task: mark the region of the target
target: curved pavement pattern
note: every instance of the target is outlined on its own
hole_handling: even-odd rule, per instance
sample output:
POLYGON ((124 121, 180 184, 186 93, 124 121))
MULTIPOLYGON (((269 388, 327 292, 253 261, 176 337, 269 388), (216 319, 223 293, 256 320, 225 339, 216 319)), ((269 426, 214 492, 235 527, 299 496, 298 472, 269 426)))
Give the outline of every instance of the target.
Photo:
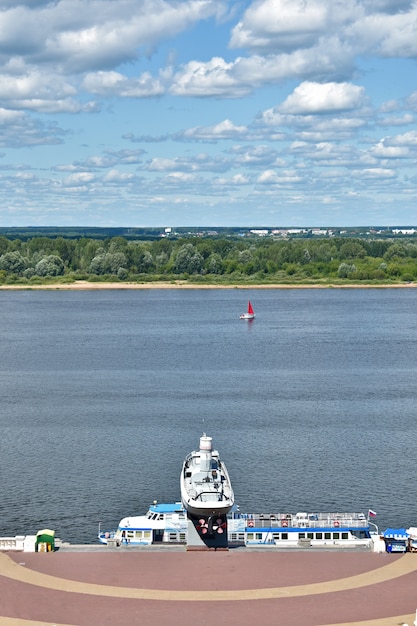
POLYGON ((279 552, 241 553, 232 551, 220 553, 92 553, 74 554, 0 553, 0 626, 66 626, 148 624, 156 626, 168 623, 189 626, 196 624, 242 624, 255 620, 258 625, 337 626, 397 626, 403 624, 413 625, 416 618, 417 596, 417 555, 378 555, 366 553, 283 553, 279 552))

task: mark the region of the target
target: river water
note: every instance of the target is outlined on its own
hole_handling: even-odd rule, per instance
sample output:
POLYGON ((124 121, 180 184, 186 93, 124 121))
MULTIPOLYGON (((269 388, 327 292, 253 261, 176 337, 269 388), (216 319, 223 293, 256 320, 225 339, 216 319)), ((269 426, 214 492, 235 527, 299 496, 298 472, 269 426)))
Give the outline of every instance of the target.
POLYGON ((61 539, 77 543, 95 542, 98 524, 113 529, 124 515, 145 513, 150 502, 179 500, 179 474, 184 456, 198 445, 200 435, 206 431, 227 464, 240 510, 261 512, 336 511, 377 511, 379 527, 417 525, 416 458, 417 289, 194 290, 28 291, 0 292, 0 409, 1 461, 0 535, 32 534, 45 527, 53 528, 61 539), (238 320, 250 297, 257 315, 255 322, 238 320))

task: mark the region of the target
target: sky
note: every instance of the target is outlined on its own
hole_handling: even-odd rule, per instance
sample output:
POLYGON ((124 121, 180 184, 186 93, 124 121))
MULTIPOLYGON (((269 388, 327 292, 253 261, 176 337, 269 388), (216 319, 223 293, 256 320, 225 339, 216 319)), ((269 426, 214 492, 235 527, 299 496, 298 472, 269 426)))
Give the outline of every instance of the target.
POLYGON ((31 0, 0 0, 0 226, 184 227, 189 226, 317 227, 322 226, 417 226, 417 0, 31 0))

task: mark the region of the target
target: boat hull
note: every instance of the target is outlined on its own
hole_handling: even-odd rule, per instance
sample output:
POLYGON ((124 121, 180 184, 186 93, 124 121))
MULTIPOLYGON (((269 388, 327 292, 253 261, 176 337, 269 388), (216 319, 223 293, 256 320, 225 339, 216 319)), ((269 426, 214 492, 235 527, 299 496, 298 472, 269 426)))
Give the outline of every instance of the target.
POLYGON ((185 493, 182 502, 184 507, 189 515, 197 518, 204 517, 208 518, 219 515, 227 515, 233 506, 233 502, 229 500, 221 503, 212 501, 200 504, 192 502, 187 493, 185 493))
POLYGON ((212 449, 212 439, 203 435, 200 439, 200 449, 189 454, 184 461, 180 476, 181 501, 189 516, 208 518, 217 515, 226 515, 232 508, 234 504, 234 495, 229 475, 224 462, 220 460, 218 451, 212 449))

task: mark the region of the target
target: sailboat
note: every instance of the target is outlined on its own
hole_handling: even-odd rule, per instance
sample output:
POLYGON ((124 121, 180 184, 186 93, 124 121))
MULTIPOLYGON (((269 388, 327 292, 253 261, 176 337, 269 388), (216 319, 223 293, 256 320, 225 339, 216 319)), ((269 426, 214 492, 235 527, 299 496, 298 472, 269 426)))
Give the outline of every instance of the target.
POLYGON ((240 315, 240 319, 252 320, 255 318, 255 314, 251 303, 249 300, 248 305, 248 312, 240 315))

